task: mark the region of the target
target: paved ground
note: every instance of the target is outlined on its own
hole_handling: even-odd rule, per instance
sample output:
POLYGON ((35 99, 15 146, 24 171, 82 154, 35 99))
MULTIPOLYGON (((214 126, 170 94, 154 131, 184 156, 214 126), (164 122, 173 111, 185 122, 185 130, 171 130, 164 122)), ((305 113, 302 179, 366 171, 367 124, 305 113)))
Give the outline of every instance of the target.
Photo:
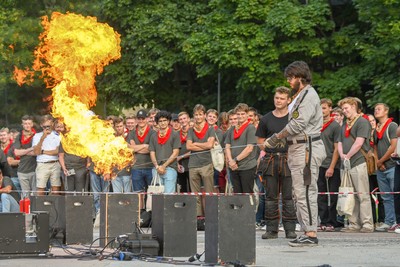
MULTIPOLYGON (((341 266, 380 266, 385 267, 396 266, 400 266, 400 234, 390 233, 370 233, 366 234, 333 232, 327 232, 319 233, 320 246, 309 248, 292 248, 287 245, 288 240, 284 238, 284 234, 281 232, 278 239, 274 240, 262 240, 261 235, 264 231, 256 231, 256 266, 341 266)), ((170 263, 156 263, 150 260, 146 262, 138 260, 128 261, 118 261, 109 259, 105 259, 101 261, 94 257, 75 258, 64 251, 60 248, 54 247, 50 250, 54 257, 8 258, 0 258, 0 266, 54 266, 58 267, 69 266, 171 266, 179 265, 186 266, 192 266, 188 261, 188 257, 171 259, 170 263)), ((198 253, 204 252, 204 232, 198 232, 198 253)), ((77 249, 87 251, 87 246, 79 246, 77 245, 68 247, 69 251, 77 253, 77 249)), ((207 264, 197 261, 193 264, 207 266, 207 264)))

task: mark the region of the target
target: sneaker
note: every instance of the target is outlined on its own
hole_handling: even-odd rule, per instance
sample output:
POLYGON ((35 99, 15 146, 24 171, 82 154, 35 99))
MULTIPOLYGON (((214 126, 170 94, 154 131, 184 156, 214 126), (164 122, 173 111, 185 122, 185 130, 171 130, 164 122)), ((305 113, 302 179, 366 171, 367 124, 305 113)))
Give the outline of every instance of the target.
POLYGON ((392 227, 387 224, 384 223, 382 224, 378 227, 377 226, 375 230, 378 232, 387 232, 389 228, 390 228, 392 227))
POLYGON ((296 239, 297 237, 297 233, 296 235, 295 231, 286 231, 285 234, 286 234, 286 238, 289 239, 296 239))
POLYGON ((296 226, 295 231, 300 232, 301 230, 301 225, 297 223, 296 226))
POLYGON ((301 235, 301 236, 293 240, 288 242, 289 246, 294 247, 313 246, 317 246, 318 244, 318 238, 316 237, 310 237, 306 235, 301 235))
POLYGON ((400 228, 396 228, 398 229, 395 229, 394 233, 400 234, 400 228))
POLYGON ((277 239, 278 237, 278 233, 273 231, 268 231, 262 235, 262 239, 277 239))
POLYGON ((266 230, 266 224, 263 222, 258 223, 257 221, 256 226, 256 230, 266 230))
POLYGON ((391 232, 395 232, 396 229, 400 229, 400 223, 398 224, 394 224, 386 231, 391 232))
POLYGON ((279 231, 283 232, 284 230, 283 224, 280 224, 278 230, 279 228, 279 231))

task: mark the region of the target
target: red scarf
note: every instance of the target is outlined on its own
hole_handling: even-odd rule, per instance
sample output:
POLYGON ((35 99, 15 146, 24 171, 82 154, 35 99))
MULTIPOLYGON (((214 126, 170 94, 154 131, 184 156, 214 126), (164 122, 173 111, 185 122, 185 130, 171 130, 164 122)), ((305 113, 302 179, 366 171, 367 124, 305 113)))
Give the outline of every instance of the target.
POLYGON ((168 140, 170 136, 172 131, 171 128, 168 127, 167 131, 165 135, 166 136, 161 137, 160 134, 160 130, 158 133, 158 144, 164 145, 168 140))
POLYGON ((21 139, 21 145, 25 145, 31 142, 31 141, 33 137, 36 133, 35 129, 33 127, 31 130, 33 134, 29 137, 27 139, 22 131, 21 136, 22 134, 21 139))
POLYGON ((136 130, 136 134, 138 139, 140 143, 143 143, 147 135, 150 130, 150 128, 147 124, 146 127, 146 128, 142 136, 139 135, 139 126, 136 130))
POLYGON ((129 130, 126 128, 124 128, 124 132, 123 136, 126 141, 129 134, 129 130))
POLYGON ((381 140, 383 137, 386 130, 389 125, 393 120, 393 118, 389 118, 385 123, 381 129, 380 131, 376 131, 378 139, 381 140))
POLYGON ((333 116, 329 121, 324 124, 321 130, 322 133, 328 126, 329 128, 329 126, 334 120, 333 116))
POLYGON ((364 114, 361 116, 366 119, 368 122, 369 120, 369 119, 368 115, 364 114))
POLYGON ((240 127, 238 131, 236 130, 236 126, 235 128, 233 132, 234 132, 234 140, 238 139, 241 135, 243 132, 247 127, 250 123, 249 119, 248 121, 247 121, 240 127))
POLYGON ((185 137, 184 135, 183 137, 182 130, 178 133, 180 133, 180 138, 181 144, 187 143, 186 142, 187 138, 187 131, 186 133, 185 137))
POLYGON ((9 143, 7 146, 8 147, 5 147, 3 151, 4 151, 5 156, 7 157, 7 154, 12 144, 12 140, 10 138, 9 143))
POLYGON ((218 126, 216 124, 214 127, 215 132, 216 131, 218 130, 218 126))
POLYGON ((203 129, 199 132, 197 132, 194 128, 193 130, 198 139, 203 139, 205 136, 209 128, 209 126, 207 122, 206 122, 203 127, 203 129))

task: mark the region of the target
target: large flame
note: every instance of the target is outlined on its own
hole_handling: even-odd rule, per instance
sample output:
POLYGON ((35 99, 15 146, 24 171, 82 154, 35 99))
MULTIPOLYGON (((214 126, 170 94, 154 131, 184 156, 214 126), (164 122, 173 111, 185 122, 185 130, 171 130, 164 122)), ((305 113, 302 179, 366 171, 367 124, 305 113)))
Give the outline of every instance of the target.
POLYGON ((89 108, 94 105, 97 97, 95 86, 95 76, 103 71, 103 67, 112 61, 120 58, 120 36, 109 25, 97 22, 96 18, 83 16, 71 13, 64 14, 53 12, 50 22, 45 16, 42 21, 44 31, 40 36, 41 43, 34 53, 36 57, 33 68, 37 71, 41 71, 48 87, 52 88, 53 103, 52 115, 63 120, 69 130, 62 138, 63 147, 67 152, 84 157, 89 156, 95 164, 95 168, 98 173, 111 173, 114 168, 121 169, 129 164, 133 158, 132 151, 128 149, 127 144, 123 138, 114 136, 114 131, 107 123, 88 113, 89 108))

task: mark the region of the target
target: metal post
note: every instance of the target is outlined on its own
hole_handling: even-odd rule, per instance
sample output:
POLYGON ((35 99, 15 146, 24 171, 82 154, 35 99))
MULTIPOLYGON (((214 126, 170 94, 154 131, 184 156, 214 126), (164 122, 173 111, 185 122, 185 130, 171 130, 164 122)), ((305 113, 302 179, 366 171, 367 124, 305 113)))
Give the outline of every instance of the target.
POLYGON ((218 84, 217 88, 218 86, 217 91, 217 109, 219 115, 220 113, 220 91, 221 87, 220 89, 221 85, 221 75, 219 71, 218 73, 218 84))

